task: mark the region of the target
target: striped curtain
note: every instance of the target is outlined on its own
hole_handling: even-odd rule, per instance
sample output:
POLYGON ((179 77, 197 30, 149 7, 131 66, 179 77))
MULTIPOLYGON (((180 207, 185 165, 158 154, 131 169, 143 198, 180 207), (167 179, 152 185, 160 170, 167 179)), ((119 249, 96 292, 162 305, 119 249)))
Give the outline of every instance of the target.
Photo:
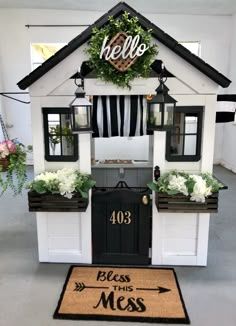
POLYGON ((146 120, 146 100, 143 95, 134 95, 130 96, 93 96, 93 137, 115 137, 113 136, 129 137, 147 135, 146 120))

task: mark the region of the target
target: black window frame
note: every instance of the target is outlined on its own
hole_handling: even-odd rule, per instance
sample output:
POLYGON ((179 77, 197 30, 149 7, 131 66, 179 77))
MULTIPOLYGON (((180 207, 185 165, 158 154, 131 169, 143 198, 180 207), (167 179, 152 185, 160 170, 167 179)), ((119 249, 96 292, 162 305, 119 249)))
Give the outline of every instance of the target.
POLYGON ((69 107, 65 108, 60 108, 62 107, 56 108, 52 108, 44 107, 42 108, 43 118, 44 138, 45 159, 47 161, 52 161, 57 162, 55 161, 62 162, 73 162, 77 161, 79 157, 78 152, 78 135, 76 134, 71 134, 74 139, 74 148, 73 155, 52 155, 50 154, 49 135, 49 130, 48 115, 51 114, 70 114, 69 107))
MULTIPOLYGON (((197 135, 196 146, 196 154, 194 155, 173 155, 171 152, 171 136, 177 133, 173 132, 174 129, 167 131, 166 138, 166 160, 170 162, 195 162, 200 161, 201 157, 201 153, 202 131, 202 123, 204 106, 176 106, 175 111, 177 113, 182 113, 189 114, 193 113, 198 117, 197 132, 192 134, 188 132, 188 135, 197 135)), ((186 133, 181 133, 178 135, 186 135, 186 133)), ((174 126, 175 124, 175 119, 174 121, 174 126)))

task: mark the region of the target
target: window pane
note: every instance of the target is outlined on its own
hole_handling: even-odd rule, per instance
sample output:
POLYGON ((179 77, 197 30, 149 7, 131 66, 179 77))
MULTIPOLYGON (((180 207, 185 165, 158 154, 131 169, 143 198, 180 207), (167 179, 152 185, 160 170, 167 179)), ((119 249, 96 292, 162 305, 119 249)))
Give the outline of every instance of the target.
POLYGON ((196 155, 196 149, 197 139, 197 135, 185 135, 184 153, 184 155, 196 155))
POLYGON ((171 145, 170 154, 173 155, 183 155, 183 151, 184 137, 183 135, 175 134, 171 136, 171 145))
POLYGON ((60 115, 58 114, 48 114, 48 124, 49 128, 48 132, 50 133, 54 133, 55 130, 53 129, 56 128, 56 126, 59 126, 60 122, 60 115))
POLYGON ((61 142, 60 131, 60 115, 58 114, 48 114, 48 125, 49 139, 50 155, 61 155, 60 142, 61 142))
POLYGON ((178 132, 180 133, 184 133, 185 123, 185 113, 176 112, 175 115, 175 126, 178 127, 178 132))
POLYGON ((49 154, 53 156, 56 155, 61 155, 61 138, 57 136, 49 134, 49 154))
POLYGON ((62 133, 66 133, 66 135, 69 129, 71 132, 71 121, 70 114, 61 114, 61 121, 62 133))
POLYGON ((198 119, 196 116, 185 116, 185 133, 197 133, 197 129, 198 119))
POLYGON ((32 44, 31 45, 31 57, 32 69, 34 69, 36 68, 53 55, 64 46, 67 44, 61 43, 34 43, 32 44))
POLYGON ((63 136, 61 137, 62 145, 61 143, 62 147, 62 155, 65 156, 69 156, 73 155, 74 144, 74 140, 73 136, 63 136))

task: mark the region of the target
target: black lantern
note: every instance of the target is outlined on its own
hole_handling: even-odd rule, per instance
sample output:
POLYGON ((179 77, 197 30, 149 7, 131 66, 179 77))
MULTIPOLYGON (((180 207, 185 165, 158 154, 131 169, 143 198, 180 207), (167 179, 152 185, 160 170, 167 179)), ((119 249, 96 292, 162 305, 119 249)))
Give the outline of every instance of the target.
POLYGON ((75 94, 75 98, 71 103, 70 105, 72 122, 72 132, 75 133, 88 132, 92 131, 91 119, 92 111, 92 103, 91 103, 86 99, 84 90, 79 86, 76 91, 75 94))
POLYGON ((147 129, 151 130, 155 130, 164 131, 173 128, 174 124, 174 114, 176 103, 177 101, 168 94, 169 89, 165 84, 167 78, 163 79, 163 69, 161 75, 159 78, 160 85, 156 88, 156 95, 151 98, 152 99, 147 99, 147 107, 148 111, 147 122, 147 129))

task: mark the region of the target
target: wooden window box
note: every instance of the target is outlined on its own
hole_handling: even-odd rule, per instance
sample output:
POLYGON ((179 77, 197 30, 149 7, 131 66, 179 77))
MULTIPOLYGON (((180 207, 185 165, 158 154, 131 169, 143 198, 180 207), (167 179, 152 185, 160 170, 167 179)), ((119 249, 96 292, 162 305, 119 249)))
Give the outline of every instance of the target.
POLYGON ((185 196, 181 194, 171 195, 166 194, 168 193, 162 193, 158 192, 160 193, 156 193, 156 205, 159 212, 176 213, 194 213, 198 212, 203 213, 216 213, 218 210, 218 193, 213 193, 211 196, 207 197, 205 203, 199 203, 194 201, 190 201, 190 196, 185 196))
POLYGON ((58 194, 38 194, 37 192, 33 191, 29 191, 28 193, 28 197, 29 211, 32 212, 85 212, 87 208, 88 204, 88 199, 82 198, 82 196, 78 193, 74 194, 74 196, 70 199, 67 198, 58 194))

